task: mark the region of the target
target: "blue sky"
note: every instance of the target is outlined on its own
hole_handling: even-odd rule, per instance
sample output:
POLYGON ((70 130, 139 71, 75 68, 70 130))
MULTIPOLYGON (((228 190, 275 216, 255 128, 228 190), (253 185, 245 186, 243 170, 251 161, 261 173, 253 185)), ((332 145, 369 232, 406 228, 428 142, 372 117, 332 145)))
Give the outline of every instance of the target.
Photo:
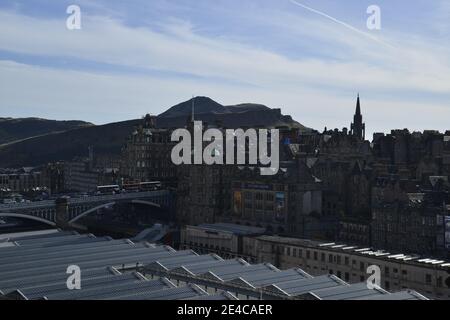
POLYGON ((443 131, 450 127, 450 0, 425 1, 387 0, 296 0, 351 26, 347 27, 287 0, 128 0, 39 0, 13 1, 3 0, 0 5, 0 116, 22 117, 33 116, 55 119, 81 119, 99 124, 141 117, 146 113, 159 114, 169 107, 194 95, 208 96, 223 104, 254 102, 281 109, 305 125, 319 129, 349 126, 354 111, 356 94, 361 93, 363 111, 369 132, 386 131, 395 128, 409 128, 413 130, 435 129, 443 131), (73 4, 79 5, 82 13, 82 30, 66 30, 66 8, 73 4), (367 6, 376 4, 381 8, 381 30, 367 30, 367 6))

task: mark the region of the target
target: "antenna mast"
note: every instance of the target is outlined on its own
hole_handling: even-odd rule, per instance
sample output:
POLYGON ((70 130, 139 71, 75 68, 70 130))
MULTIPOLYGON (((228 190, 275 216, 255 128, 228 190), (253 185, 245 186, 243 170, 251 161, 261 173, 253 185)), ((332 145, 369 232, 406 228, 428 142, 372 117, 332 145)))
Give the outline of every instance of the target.
POLYGON ((191 119, 193 123, 195 120, 195 98, 196 97, 192 96, 192 110, 191 119))

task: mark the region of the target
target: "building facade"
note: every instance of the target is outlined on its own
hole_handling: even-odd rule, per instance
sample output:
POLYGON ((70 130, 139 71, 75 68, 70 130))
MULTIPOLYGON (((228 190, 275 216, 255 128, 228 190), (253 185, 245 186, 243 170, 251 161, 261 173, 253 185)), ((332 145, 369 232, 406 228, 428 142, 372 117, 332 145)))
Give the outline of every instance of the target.
POLYGON ((39 170, 32 168, 23 168, 15 170, 11 169, 8 169, 0 171, 0 189, 3 192, 30 192, 39 189, 44 190, 46 187, 44 176, 41 170, 39 170))
POLYGON ((75 159, 75 160, 64 163, 64 188, 66 192, 94 192, 100 184, 100 176, 99 172, 93 169, 91 164, 89 160, 85 159, 75 159))
POLYGON ((243 167, 239 169, 237 177, 232 186, 233 205, 231 215, 231 222, 264 228, 271 233, 313 237, 322 237, 326 229, 321 223, 322 213, 322 182, 312 175, 303 160, 290 162, 282 163, 282 167, 276 176, 267 177, 259 175, 259 168, 243 167))
POLYGON ((142 124, 132 132, 122 150, 122 155, 120 173, 125 183, 160 181, 170 184, 175 184, 177 171, 175 166, 171 160, 171 151, 175 144, 171 142, 171 130, 156 128, 156 118, 146 114, 142 124))
POLYGON ((243 245, 245 236, 255 236, 264 234, 267 231, 263 228, 259 228, 239 225, 220 223, 216 224, 204 224, 197 226, 186 226, 181 229, 180 242, 180 249, 191 249, 200 254, 204 254, 211 253, 216 254, 226 259, 241 258, 247 259, 250 263, 251 261, 250 257, 245 256, 243 245))
POLYGON ((260 236, 258 237, 246 237, 244 241, 244 254, 259 262, 269 262, 282 269, 288 269, 294 267, 299 267, 313 275, 317 275, 326 273, 333 274, 345 281, 351 283, 365 282, 372 273, 368 273, 368 268, 375 265, 379 267, 381 272, 381 287, 387 290, 395 292, 408 288, 414 289, 428 297, 439 299, 450 299, 450 263, 443 260, 431 259, 423 259, 418 256, 401 254, 392 254, 386 251, 374 251, 369 248, 350 246, 333 243, 321 243, 316 241, 268 236, 260 236))

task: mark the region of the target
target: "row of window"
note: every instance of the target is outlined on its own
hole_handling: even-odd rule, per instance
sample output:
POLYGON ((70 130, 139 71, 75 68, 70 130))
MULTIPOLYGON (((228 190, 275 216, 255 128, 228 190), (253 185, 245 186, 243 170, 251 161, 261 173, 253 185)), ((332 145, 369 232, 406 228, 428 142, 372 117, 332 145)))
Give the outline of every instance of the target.
MULTIPOLYGON (((301 258, 312 259, 315 261, 326 262, 335 264, 340 265, 350 266, 354 267, 358 266, 359 268, 360 271, 365 272, 366 267, 366 263, 361 261, 358 263, 358 261, 347 256, 336 255, 332 254, 328 254, 321 252, 304 249, 288 247, 279 247, 278 252, 280 253, 284 253, 284 255, 289 256, 296 258, 301 258)), ((387 265, 384 270, 385 275, 388 276, 392 273, 397 274, 401 273, 402 276, 407 276, 408 274, 407 270, 403 270, 402 269, 400 273, 398 268, 392 268, 392 271, 387 265)), ((431 275, 427 274, 426 277, 427 277, 426 282, 431 284, 431 275)))

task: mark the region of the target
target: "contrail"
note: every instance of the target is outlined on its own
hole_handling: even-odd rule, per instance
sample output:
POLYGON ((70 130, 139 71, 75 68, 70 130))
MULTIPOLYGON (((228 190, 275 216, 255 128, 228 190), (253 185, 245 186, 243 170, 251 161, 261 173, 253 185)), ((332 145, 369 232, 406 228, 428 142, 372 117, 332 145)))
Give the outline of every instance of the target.
POLYGON ((326 18, 347 28, 351 30, 372 40, 384 45, 394 48, 394 46, 368 33, 362 31, 350 25, 349 24, 339 20, 325 13, 312 8, 298 2, 294 0, 290 0, 290 2, 305 9, 309 11, 317 14, 326 18))

